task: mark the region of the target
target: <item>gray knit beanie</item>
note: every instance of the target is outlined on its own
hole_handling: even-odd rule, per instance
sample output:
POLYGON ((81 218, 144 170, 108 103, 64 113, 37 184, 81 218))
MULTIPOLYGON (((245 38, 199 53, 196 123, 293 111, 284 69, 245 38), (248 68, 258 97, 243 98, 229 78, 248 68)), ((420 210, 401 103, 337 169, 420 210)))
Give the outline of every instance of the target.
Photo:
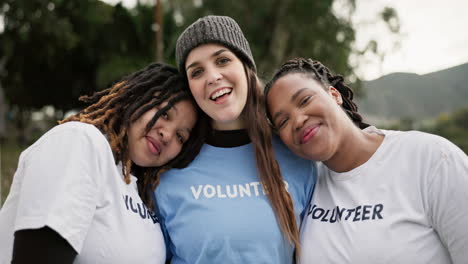
POLYGON ((187 57, 191 50, 203 44, 212 43, 217 43, 227 47, 240 58, 240 60, 249 65, 256 72, 256 68, 249 44, 244 36, 242 31, 236 21, 229 17, 225 16, 206 16, 201 18, 200 18, 189 26, 184 31, 179 37, 176 44, 176 61, 181 73, 185 74, 185 64, 187 57))

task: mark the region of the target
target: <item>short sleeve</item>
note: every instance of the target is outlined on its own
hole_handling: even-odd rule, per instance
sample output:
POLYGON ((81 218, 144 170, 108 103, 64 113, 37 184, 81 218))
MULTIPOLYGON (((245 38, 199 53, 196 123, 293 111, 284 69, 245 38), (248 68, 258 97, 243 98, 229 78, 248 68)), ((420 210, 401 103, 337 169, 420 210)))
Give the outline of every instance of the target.
MULTIPOLYGON (((48 226, 57 232, 70 243, 79 254, 81 249, 96 208, 99 198, 98 194, 101 187, 101 179, 97 177, 100 173, 99 164, 99 154, 96 148, 103 142, 95 135, 90 134, 88 130, 77 127, 61 126, 43 136, 40 140, 33 145, 21 165, 22 181, 14 230, 33 229, 48 226)), ((107 142, 103 136, 98 134, 107 142)))
POLYGON ((440 155, 436 155, 438 160, 433 161, 435 165, 433 170, 430 172, 431 176, 429 180, 429 189, 427 193, 429 203, 429 216, 433 227, 448 250, 454 264, 466 263, 468 259, 468 208, 466 205, 468 201, 468 157, 455 145, 444 139, 436 143, 441 148, 440 155))

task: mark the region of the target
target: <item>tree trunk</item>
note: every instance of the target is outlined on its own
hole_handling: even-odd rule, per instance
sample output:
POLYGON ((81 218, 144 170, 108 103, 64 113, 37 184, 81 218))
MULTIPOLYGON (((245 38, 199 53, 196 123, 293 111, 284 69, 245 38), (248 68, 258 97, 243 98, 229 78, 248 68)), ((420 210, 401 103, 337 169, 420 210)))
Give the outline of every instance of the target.
POLYGON ((155 9, 155 22, 156 28, 155 32, 156 54, 156 58, 155 56, 156 61, 163 61, 163 52, 164 48, 163 37, 163 19, 162 4, 162 0, 156 0, 155 9))
POLYGON ((274 23, 272 32, 271 45, 269 46, 269 50, 265 58, 260 64, 261 68, 267 76, 271 75, 273 72, 283 60, 285 55, 290 37, 290 33, 287 29, 286 13, 288 8, 292 1, 293 0, 279 0, 275 5, 276 7, 273 12, 273 19, 274 23))

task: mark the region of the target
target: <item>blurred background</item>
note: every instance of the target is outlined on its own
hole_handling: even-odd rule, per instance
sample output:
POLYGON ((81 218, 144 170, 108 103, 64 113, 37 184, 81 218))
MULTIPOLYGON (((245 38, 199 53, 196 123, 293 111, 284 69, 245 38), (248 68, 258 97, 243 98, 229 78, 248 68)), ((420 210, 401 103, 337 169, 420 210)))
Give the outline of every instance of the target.
POLYGON ((267 81, 274 69, 287 59, 298 56, 309 57, 321 61, 335 72, 343 75, 355 90, 360 111, 368 122, 382 128, 405 130, 417 129, 440 135, 447 138, 468 153, 468 56, 466 28, 468 24, 468 1, 460 0, 437 1, 433 0, 243 0, 230 1, 205 0, 0 0, 0 181, 1 185, 0 204, 5 200, 17 165, 19 154, 59 120, 81 108, 78 97, 108 87, 122 77, 156 60, 175 64, 175 43, 182 30, 198 18, 210 14, 231 16, 239 23, 250 43, 261 78, 267 81))

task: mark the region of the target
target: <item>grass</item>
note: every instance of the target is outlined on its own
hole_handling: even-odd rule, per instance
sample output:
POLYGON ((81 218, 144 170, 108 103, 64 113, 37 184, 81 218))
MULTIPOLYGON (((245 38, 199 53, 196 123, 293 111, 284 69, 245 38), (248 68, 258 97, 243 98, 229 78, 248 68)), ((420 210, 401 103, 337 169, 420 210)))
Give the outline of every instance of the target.
POLYGON ((13 178, 15 172, 18 164, 18 160, 20 153, 25 149, 14 142, 16 141, 8 141, 0 143, 0 176, 1 198, 1 204, 2 206, 8 194, 13 178))

